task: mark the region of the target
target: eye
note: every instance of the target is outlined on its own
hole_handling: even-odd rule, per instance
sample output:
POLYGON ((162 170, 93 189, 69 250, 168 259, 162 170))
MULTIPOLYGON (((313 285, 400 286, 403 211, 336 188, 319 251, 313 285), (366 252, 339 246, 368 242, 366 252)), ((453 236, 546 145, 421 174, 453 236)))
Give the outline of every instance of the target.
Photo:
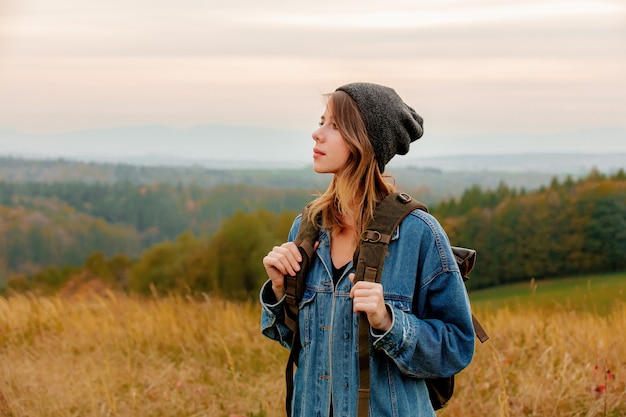
POLYGON ((319 121, 321 122, 318 122, 318 126, 321 127, 323 126, 323 122, 319 121))

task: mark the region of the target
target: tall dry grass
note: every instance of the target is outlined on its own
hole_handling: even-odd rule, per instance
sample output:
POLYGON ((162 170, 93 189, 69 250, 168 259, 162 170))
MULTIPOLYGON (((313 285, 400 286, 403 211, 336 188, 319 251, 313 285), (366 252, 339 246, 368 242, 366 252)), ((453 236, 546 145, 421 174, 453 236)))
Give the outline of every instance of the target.
POLYGON ((282 365, 286 359, 285 352, 259 336, 258 308, 251 303, 240 304, 209 298, 197 301, 175 296, 145 300, 137 300, 110 293, 106 296, 73 301, 55 297, 17 296, 0 300, 0 416, 28 417, 39 416, 228 416, 235 414, 263 416, 264 410, 280 410, 282 399, 281 386, 282 365))
MULTIPOLYGON (((259 307, 253 303, 234 303, 208 297, 200 301, 179 296, 155 297, 146 301, 109 294, 76 300, 21 296, 0 299, 0 416, 26 417, 45 416, 283 416, 285 349, 259 335, 259 307)), ((477 312, 492 337, 487 344, 477 346, 475 360, 457 378, 457 391, 450 405, 438 414, 442 416, 626 416, 626 306, 619 302, 607 316, 555 309, 534 308, 514 311, 508 308, 477 312), (615 378, 606 377, 608 369, 615 378)))
POLYGON ((488 328, 491 338, 485 345, 477 345, 473 363, 457 377, 456 395, 447 408, 440 412, 440 416, 499 416, 503 417, 532 416, 592 417, 597 416, 626 416, 626 304, 618 301, 607 316, 586 312, 575 312, 560 308, 550 309, 536 307, 523 309, 502 308, 494 312, 484 311, 477 313, 488 328))

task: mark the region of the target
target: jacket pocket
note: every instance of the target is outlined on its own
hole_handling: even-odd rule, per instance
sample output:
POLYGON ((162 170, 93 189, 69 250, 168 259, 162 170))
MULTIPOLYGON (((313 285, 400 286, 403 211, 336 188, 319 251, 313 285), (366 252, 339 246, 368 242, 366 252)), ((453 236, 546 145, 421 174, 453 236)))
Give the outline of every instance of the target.
POLYGON ((395 308, 403 312, 407 313, 411 313, 412 302, 408 301, 406 297, 389 297, 385 294, 385 303, 390 305, 395 308))
POLYGON ((316 309, 314 303, 317 293, 307 288, 299 305, 299 322, 301 343, 303 347, 310 345, 313 338, 313 332, 314 324, 316 321, 316 309))

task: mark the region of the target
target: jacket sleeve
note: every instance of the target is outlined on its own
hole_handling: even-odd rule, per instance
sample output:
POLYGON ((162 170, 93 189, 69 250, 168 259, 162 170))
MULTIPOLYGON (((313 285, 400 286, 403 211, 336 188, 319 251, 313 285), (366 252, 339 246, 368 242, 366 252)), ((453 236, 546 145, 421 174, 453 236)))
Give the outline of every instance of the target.
MULTIPOLYGON (((284 316, 284 310, 285 296, 281 300, 277 300, 271 288, 271 281, 267 280, 261 288, 260 293, 260 300, 262 309, 261 322, 261 333, 267 337, 278 342, 290 350, 294 333, 285 325, 284 316)), ((297 233, 300 221, 300 216, 298 216, 293 223, 288 237, 288 241, 293 241, 297 233)))
POLYGON ((277 341, 290 350, 293 333, 284 323, 284 308, 285 296, 277 302, 271 287, 271 281, 267 280, 265 284, 261 287, 260 296, 262 309, 261 322, 261 330, 262 334, 271 339, 277 341))
POLYGON ((396 364, 404 374, 421 378, 446 377, 458 373, 470 363, 474 352, 474 332, 469 301, 466 289, 445 233, 434 218, 430 218, 432 230, 420 233, 417 245, 418 273, 415 292, 411 311, 406 311, 388 303, 388 307, 392 315, 392 327, 383 334, 371 333, 374 337, 374 347, 385 352, 396 364))

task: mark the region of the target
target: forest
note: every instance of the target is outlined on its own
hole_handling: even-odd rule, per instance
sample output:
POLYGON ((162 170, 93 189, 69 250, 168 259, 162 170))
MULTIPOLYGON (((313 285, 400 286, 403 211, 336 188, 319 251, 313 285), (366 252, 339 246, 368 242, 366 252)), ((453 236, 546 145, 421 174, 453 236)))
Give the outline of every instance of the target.
MULTIPOLYGON (((322 184, 298 184, 292 188, 266 181, 266 186, 233 181, 246 172, 215 173, 227 180, 210 185, 208 181, 167 181, 159 182, 120 180, 103 174, 120 171, 120 166, 98 166, 103 177, 84 176, 82 181, 75 175, 76 165, 59 162, 51 169, 48 162, 31 163, 29 170, 11 169, 4 159, 0 179, 0 291, 32 291, 39 294, 68 293, 106 289, 145 294, 153 292, 215 293, 236 298, 254 297, 265 276, 260 260, 271 247, 284 241, 294 217, 322 184), (54 176, 56 181, 42 180, 54 176)), ((472 247, 478 251, 478 261, 468 284, 468 288, 481 288, 515 282, 576 274, 626 270, 626 176, 622 170, 608 175, 593 170, 587 175, 579 178, 555 176, 536 188, 514 187, 502 181, 491 187, 476 182, 460 191, 423 186, 409 186, 406 190, 429 205, 430 212, 442 223, 454 245, 472 247)), ((154 167, 155 177, 165 178, 163 173, 154 167)), ((408 181, 397 179, 400 186, 408 181)))

